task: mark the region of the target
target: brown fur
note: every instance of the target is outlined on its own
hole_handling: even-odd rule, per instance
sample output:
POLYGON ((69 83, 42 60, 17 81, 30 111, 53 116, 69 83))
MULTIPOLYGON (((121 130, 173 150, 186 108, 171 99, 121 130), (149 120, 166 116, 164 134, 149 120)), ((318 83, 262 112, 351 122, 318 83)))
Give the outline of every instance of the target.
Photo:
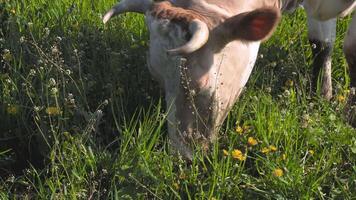
POLYGON ((198 19, 204 22, 209 26, 207 27, 212 27, 212 25, 211 20, 207 19, 207 18, 192 10, 182 8, 173 6, 170 2, 166 1, 164 1, 160 2, 154 3, 151 11, 151 15, 159 19, 168 19, 177 24, 182 25, 182 28, 188 30, 188 29, 190 22, 194 20, 194 19, 198 19))

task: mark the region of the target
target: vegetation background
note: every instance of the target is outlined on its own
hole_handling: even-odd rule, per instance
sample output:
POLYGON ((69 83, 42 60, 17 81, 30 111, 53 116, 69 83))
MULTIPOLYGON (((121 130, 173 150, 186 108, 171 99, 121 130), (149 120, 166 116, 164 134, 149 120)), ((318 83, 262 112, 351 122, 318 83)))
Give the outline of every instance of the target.
POLYGON ((60 1, 38 0, 0 0, 0 199, 356 199, 356 131, 345 123, 342 112, 348 93, 347 65, 342 52, 342 43, 349 18, 339 20, 336 45, 333 57, 333 73, 334 97, 330 103, 310 92, 310 67, 312 60, 311 52, 306 35, 306 21, 303 9, 285 17, 273 37, 262 45, 255 69, 242 96, 231 112, 221 131, 219 142, 213 145, 211 153, 204 157, 198 150, 193 163, 188 163, 178 156, 169 154, 163 97, 158 85, 150 76, 146 66, 146 55, 148 35, 142 15, 128 14, 118 17, 105 26, 101 22, 102 14, 116 2, 112 0, 64 0, 60 1))

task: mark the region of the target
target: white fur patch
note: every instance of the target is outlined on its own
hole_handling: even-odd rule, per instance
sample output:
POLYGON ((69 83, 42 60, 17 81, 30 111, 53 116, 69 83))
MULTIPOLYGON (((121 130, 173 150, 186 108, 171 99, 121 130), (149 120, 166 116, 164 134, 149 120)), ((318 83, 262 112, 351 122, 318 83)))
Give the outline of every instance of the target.
POLYGON ((248 45, 250 46, 249 51, 250 51, 249 54, 250 56, 248 65, 243 73, 242 75, 241 73, 240 87, 242 87, 243 88, 246 84, 250 76, 255 64, 257 57, 260 45, 260 42, 252 42, 248 45))

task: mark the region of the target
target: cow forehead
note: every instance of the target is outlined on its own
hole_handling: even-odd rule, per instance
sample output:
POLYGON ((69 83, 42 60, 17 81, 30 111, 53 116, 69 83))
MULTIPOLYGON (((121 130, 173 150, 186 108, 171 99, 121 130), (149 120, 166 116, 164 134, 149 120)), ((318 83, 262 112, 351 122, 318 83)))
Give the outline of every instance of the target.
POLYGON ((270 7, 281 8, 283 1, 298 1, 296 0, 168 0, 176 6, 187 8, 198 12, 206 16, 214 18, 223 18, 225 19, 237 14, 244 12, 251 11, 259 8, 266 7, 270 7))
MULTIPOLYGON (((172 77, 174 73, 177 73, 177 66, 181 64, 179 62, 180 56, 169 56, 166 52, 166 50, 178 47, 187 42, 187 32, 177 24, 165 19, 158 19, 147 14, 146 22, 150 32, 150 44, 149 55, 150 67, 155 68, 155 73, 160 73, 163 79, 166 77, 172 77)), ((186 56, 188 65, 192 65, 192 70, 198 71, 202 68, 211 68, 215 66, 221 65, 224 63, 231 65, 232 62, 237 68, 246 64, 243 59, 239 58, 239 56, 243 58, 250 55, 245 50, 250 48, 244 42, 238 42, 227 46, 217 52, 214 49, 214 41, 209 41, 203 48, 192 54, 186 56), (227 58, 230 61, 226 61, 227 58)))
POLYGON ((247 81, 255 62, 259 46, 259 42, 247 43, 240 41, 234 41, 226 45, 224 48, 217 52, 214 51, 212 41, 201 49, 194 53, 186 56, 185 66, 182 66, 181 57, 168 55, 165 51, 168 49, 174 48, 183 44, 186 42, 186 32, 178 25, 167 20, 157 19, 148 15, 146 22, 149 28, 150 32, 149 66, 154 74, 154 76, 159 76, 164 82, 165 86, 170 92, 174 92, 180 83, 181 67, 189 67, 188 74, 184 74, 189 77, 196 87, 204 87, 210 84, 209 93, 215 90, 219 81, 223 84, 226 82, 233 81, 238 88, 243 88, 247 81))

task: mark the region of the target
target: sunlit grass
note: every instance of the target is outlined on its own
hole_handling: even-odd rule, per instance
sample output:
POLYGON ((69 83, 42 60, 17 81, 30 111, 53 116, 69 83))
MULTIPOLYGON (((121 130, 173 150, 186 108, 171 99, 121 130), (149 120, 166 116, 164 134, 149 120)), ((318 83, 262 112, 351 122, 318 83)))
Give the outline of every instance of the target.
POLYGON ((192 162, 188 163, 181 157, 170 154, 170 147, 167 137, 165 109, 161 102, 163 97, 157 84, 150 76, 146 66, 146 55, 148 34, 142 16, 130 14, 116 18, 104 27, 101 21, 101 15, 114 4, 115 0, 105 1, 74 0, 54 1, 37 0, 33 1, 3 0, 0 4, 1 29, 0 34, 1 65, 0 76, 0 199, 212 199, 353 199, 356 195, 356 133, 343 119, 342 109, 348 94, 347 66, 342 53, 342 43, 348 19, 340 20, 333 62, 334 97, 330 103, 311 93, 309 72, 311 63, 311 53, 306 36, 305 14, 301 11, 285 17, 273 37, 262 46, 255 69, 243 94, 230 113, 221 131, 219 141, 212 145, 210 153, 204 156, 198 148, 192 162))

